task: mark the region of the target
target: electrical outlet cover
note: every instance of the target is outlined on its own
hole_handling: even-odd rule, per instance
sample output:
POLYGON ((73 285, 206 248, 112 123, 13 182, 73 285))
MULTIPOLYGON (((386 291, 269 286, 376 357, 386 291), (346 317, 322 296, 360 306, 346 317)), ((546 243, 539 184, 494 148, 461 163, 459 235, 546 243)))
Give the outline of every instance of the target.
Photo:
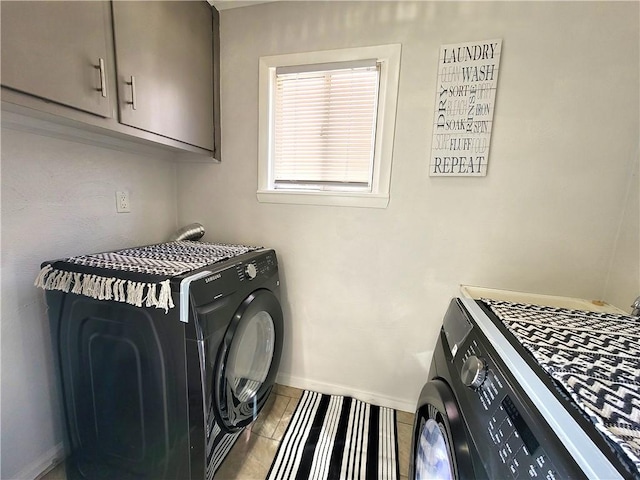
POLYGON ((128 191, 116 191, 116 211, 119 213, 129 213, 131 210, 130 200, 128 191))

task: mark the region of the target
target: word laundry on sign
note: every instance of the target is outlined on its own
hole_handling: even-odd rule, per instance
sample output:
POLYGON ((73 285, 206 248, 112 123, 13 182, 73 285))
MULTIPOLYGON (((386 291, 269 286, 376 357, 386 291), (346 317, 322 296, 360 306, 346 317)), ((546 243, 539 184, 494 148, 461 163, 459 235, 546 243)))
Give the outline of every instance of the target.
POLYGON ((492 43, 462 45, 454 46, 444 46, 443 63, 465 62, 479 60, 494 59, 499 43, 497 42, 490 42, 492 43))

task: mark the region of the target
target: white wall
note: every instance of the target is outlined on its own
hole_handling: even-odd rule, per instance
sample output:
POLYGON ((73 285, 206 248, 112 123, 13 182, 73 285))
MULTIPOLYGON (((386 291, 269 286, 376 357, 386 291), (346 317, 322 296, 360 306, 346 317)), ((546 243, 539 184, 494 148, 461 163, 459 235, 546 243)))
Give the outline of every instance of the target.
POLYGON ((428 2, 293 2, 222 11, 222 91, 223 165, 173 165, 163 158, 114 150, 2 128, 1 424, 1 479, 34 478, 61 449, 62 433, 43 294, 31 285, 42 260, 160 241, 181 225, 195 220, 206 224, 207 239, 274 246, 279 252, 288 329, 280 382, 350 394, 411 410, 426 371, 443 312, 461 282, 607 300, 626 308, 640 290, 640 180, 638 174, 638 43, 638 3, 578 2, 428 2), (390 206, 386 210, 257 204, 257 59, 262 55, 399 42, 404 45, 390 206), (430 150, 438 47, 442 44, 502 37, 503 52, 488 177, 481 179, 428 178, 427 165, 430 150), (133 206, 132 214, 115 214, 114 191, 128 188, 133 206))
POLYGON ((61 414, 52 362, 52 353, 43 292, 32 286, 42 261, 74 255, 163 241, 176 229, 176 184, 174 164, 145 155, 128 153, 2 128, 2 177, 1 380, 1 479, 32 479, 49 465, 54 457, 61 454, 62 443, 61 414), (115 190, 129 189, 133 212, 118 215, 115 210, 115 190))
MULTIPOLYGON (((639 14, 637 2, 415 2, 285 2, 222 11, 221 15, 222 165, 179 165, 179 224, 200 220, 208 230, 205 239, 268 245, 278 250, 283 280, 287 335, 280 382, 334 392, 346 392, 411 411, 426 373, 444 311, 461 283, 591 298, 603 298, 610 266, 638 259, 638 232, 626 229, 631 247, 622 247, 620 230, 625 208, 636 209, 628 194, 633 160, 638 156, 639 14), (259 204, 256 199, 257 174, 258 58, 266 55, 402 42, 402 57, 390 205, 386 210, 308 206, 259 204), (441 44, 503 38, 503 50, 487 178, 429 178, 427 168, 430 153, 438 50, 441 44)), ((635 296, 638 285, 622 285, 622 276, 610 275, 625 298, 635 296)))

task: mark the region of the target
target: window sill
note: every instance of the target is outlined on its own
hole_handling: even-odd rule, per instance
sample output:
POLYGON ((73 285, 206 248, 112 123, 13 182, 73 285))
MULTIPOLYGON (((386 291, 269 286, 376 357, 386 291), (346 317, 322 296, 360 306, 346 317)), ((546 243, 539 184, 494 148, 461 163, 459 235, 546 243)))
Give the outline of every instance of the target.
POLYGON ((315 192, 259 190, 257 193, 257 198, 260 203, 269 203, 328 206, 362 207, 367 208, 387 208, 389 201, 389 196, 384 194, 358 193, 315 192))

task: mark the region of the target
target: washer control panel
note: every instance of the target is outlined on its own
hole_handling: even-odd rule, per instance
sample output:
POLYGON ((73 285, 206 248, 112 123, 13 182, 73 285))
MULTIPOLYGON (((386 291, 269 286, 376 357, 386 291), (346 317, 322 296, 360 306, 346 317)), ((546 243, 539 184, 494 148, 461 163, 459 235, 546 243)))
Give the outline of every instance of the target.
POLYGON ((492 461, 485 462, 489 472, 496 478, 528 479, 533 478, 552 480, 560 477, 558 471, 536 437, 514 401, 509 394, 506 381, 481 348, 475 338, 460 357, 454 362, 459 368, 461 381, 466 386, 467 394, 466 398, 472 403, 476 426, 472 430, 478 447, 484 450, 482 457, 492 461))

